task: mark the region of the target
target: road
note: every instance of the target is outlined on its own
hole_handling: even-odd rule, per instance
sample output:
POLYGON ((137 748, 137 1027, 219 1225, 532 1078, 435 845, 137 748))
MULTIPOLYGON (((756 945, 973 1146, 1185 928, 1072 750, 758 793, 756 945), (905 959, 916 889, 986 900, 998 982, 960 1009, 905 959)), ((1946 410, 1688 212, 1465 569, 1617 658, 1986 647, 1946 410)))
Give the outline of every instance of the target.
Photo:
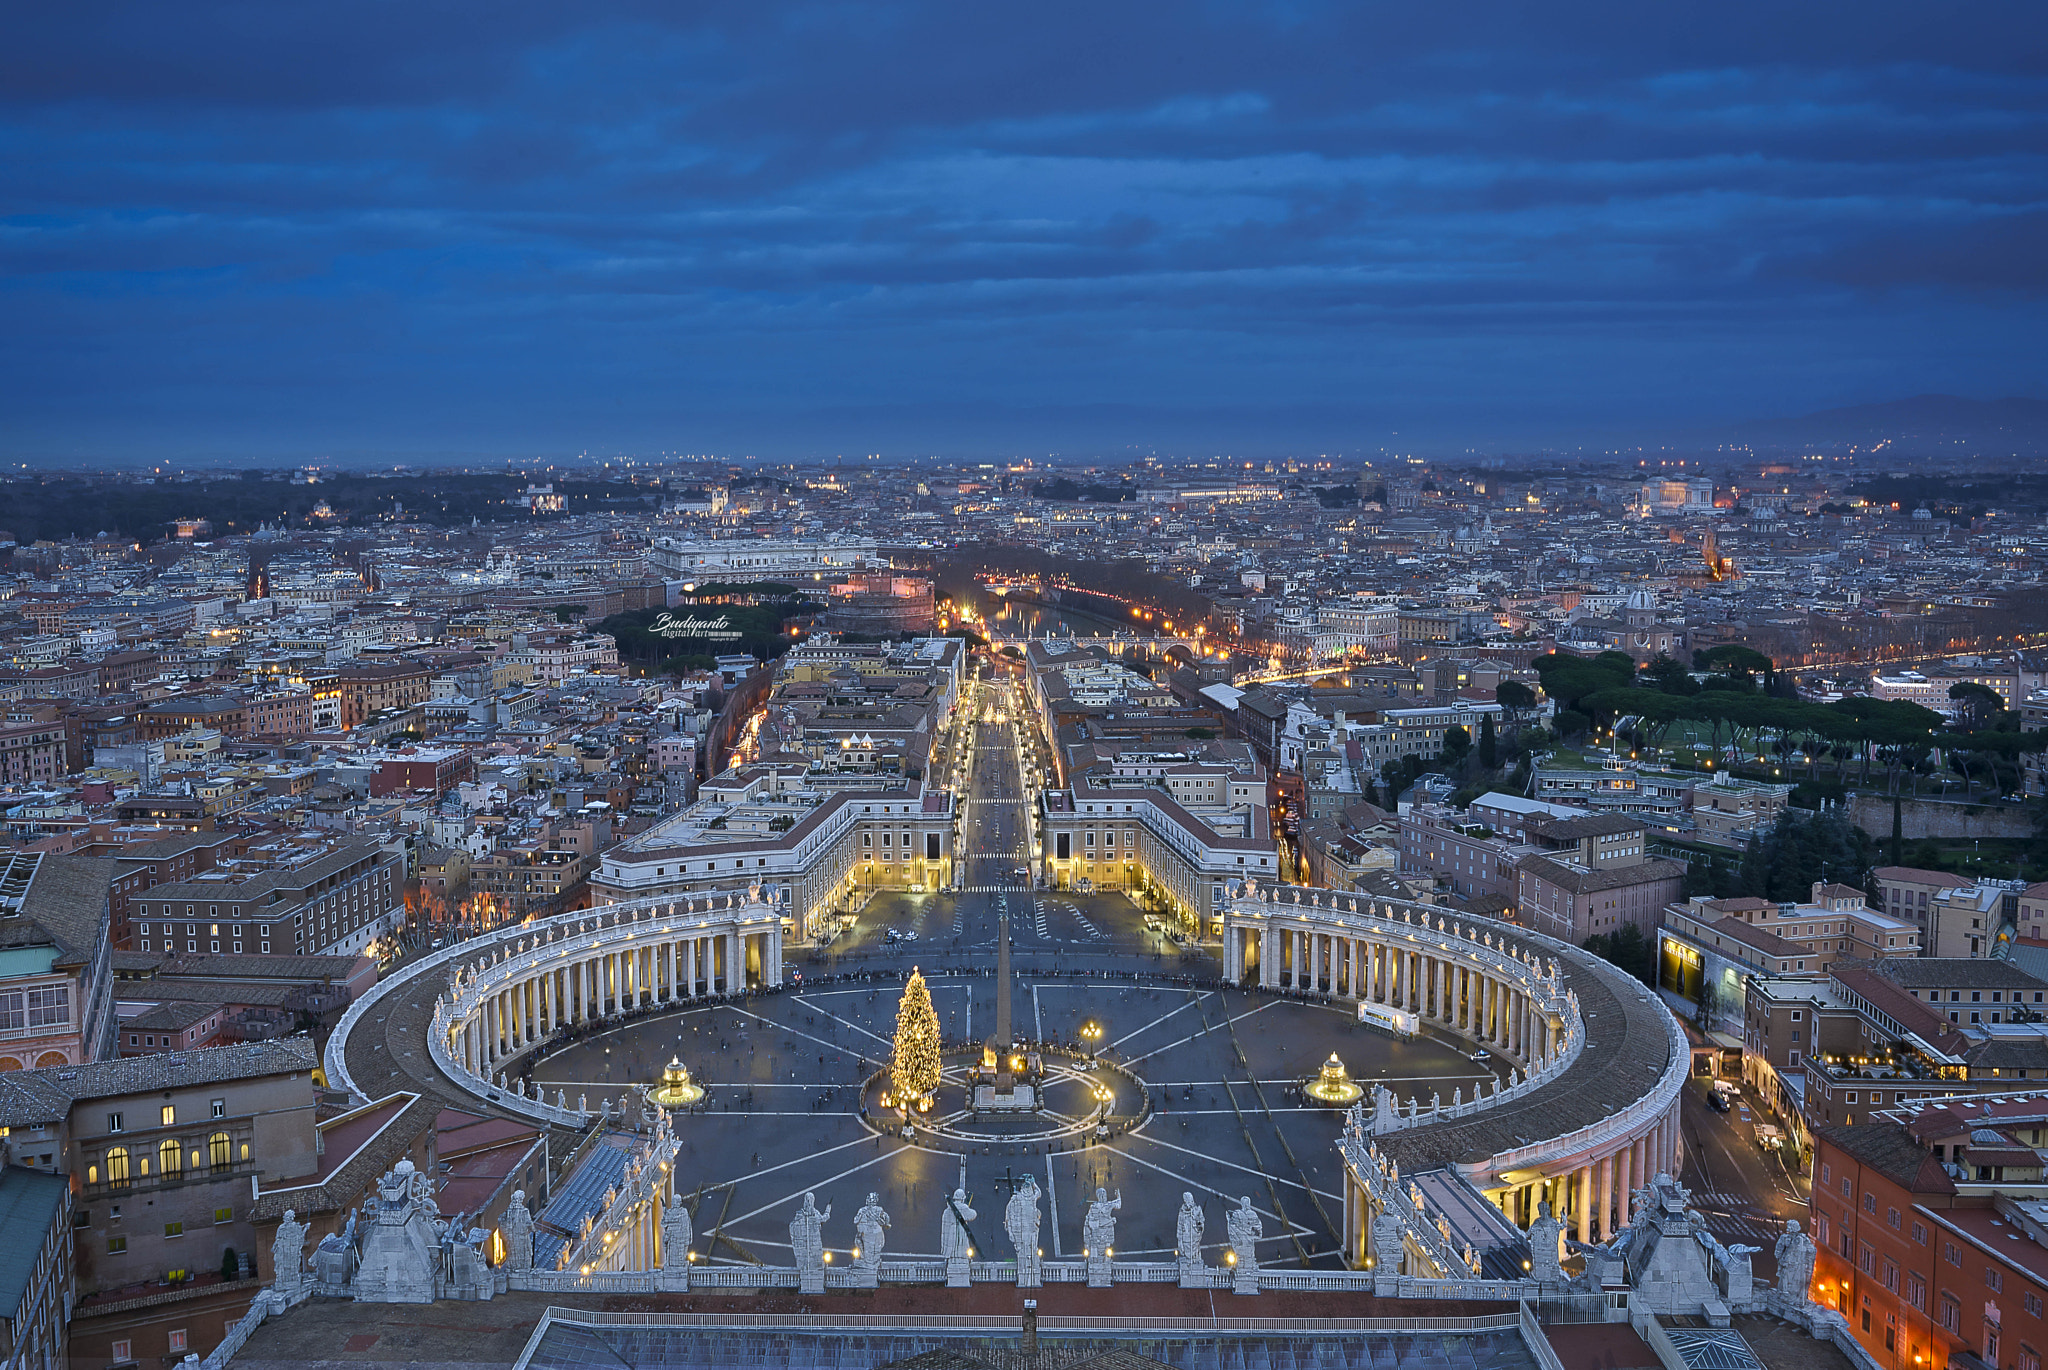
POLYGON ((1681 1179, 1692 1190, 1694 1204, 1715 1236, 1725 1243, 1739 1242, 1763 1248, 1755 1266, 1760 1275, 1776 1268, 1768 1253, 1788 1218, 1808 1224, 1807 1189, 1804 1177, 1791 1175, 1774 1155, 1765 1153, 1755 1142, 1754 1123, 1767 1120, 1755 1106, 1754 1094, 1745 1088, 1736 1107, 1724 1115, 1708 1106, 1702 1081, 1695 1079, 1687 1083, 1681 1097, 1681 1119, 1685 1143, 1685 1163, 1681 1179))

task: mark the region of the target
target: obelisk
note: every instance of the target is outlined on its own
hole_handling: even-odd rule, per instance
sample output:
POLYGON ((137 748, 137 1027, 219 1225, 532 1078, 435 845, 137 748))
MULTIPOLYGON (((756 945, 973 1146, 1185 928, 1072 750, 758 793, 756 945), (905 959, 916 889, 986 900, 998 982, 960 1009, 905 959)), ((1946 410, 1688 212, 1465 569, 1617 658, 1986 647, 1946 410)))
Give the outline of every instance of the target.
POLYGON ((1007 900, 999 895, 999 918, 997 972, 997 1009, 995 1047, 997 1054, 997 1088, 999 1093, 1008 1094, 1014 1091, 1015 1077, 1011 1067, 1012 1025, 1011 1012, 1010 927, 1007 900))

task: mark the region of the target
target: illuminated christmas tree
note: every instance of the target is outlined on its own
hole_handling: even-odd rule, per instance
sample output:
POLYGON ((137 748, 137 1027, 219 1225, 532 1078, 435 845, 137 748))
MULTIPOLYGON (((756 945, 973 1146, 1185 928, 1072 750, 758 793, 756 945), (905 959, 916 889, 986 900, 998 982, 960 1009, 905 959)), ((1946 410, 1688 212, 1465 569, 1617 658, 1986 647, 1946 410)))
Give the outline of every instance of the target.
POLYGON ((917 1101, 930 1097, 936 1090, 940 1077, 940 1029, 929 991, 920 972, 915 967, 906 984, 900 1003, 895 1031, 892 1082, 897 1099, 905 1106, 914 1107, 917 1101))

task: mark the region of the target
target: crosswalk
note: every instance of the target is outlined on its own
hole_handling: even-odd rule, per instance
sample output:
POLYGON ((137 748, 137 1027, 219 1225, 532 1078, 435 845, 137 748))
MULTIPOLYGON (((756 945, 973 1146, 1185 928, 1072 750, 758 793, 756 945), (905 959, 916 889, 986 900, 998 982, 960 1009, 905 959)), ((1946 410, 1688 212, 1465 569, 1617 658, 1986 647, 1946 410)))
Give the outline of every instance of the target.
POLYGON ((1028 892, 1028 887, 1013 885, 975 885, 963 886, 960 892, 973 893, 1019 894, 1028 892))
POLYGON ((1740 1239, 1749 1244, 1763 1243, 1766 1247, 1783 1232, 1783 1224, 1767 1218, 1729 1215, 1703 1215, 1709 1231, 1722 1240, 1740 1239))

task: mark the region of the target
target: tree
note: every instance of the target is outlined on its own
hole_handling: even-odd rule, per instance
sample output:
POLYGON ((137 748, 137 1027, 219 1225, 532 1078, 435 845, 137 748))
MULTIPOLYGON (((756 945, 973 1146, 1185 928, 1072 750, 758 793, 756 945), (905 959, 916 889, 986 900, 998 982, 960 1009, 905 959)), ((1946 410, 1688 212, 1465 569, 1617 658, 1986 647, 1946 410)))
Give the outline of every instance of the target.
POLYGON ((1536 703, 1535 692, 1527 685, 1518 681, 1508 680, 1500 683, 1496 688, 1496 701, 1512 718, 1534 708, 1536 703))
POLYGON ((919 970, 914 968, 906 984, 900 1001, 893 1046, 892 1081, 898 1100, 906 1106, 930 1097, 936 1090, 940 1076, 940 1037, 939 1024, 926 983, 919 970))
POLYGON ((1625 924, 1611 934, 1594 934, 1582 944, 1584 949, 1609 962, 1648 986, 1655 987, 1656 975, 1654 944, 1633 924, 1625 924))
POLYGON ((1713 1029, 1719 998, 1716 980, 1713 975, 1703 973, 1698 986, 1694 1021, 1703 1033, 1713 1029))
POLYGON ((232 1281, 239 1278, 239 1258, 234 1248, 230 1246, 224 1249, 219 1271, 222 1281, 232 1281))
POLYGON ((1498 750, 1495 724, 1492 714, 1483 717, 1478 748, 1478 755, 1481 765, 1490 770, 1498 765, 1498 750))
POLYGON ((1460 758, 1470 750, 1472 743, 1471 736, 1468 730, 1462 726, 1452 725, 1445 730, 1442 745, 1442 754, 1449 759, 1460 758))
POLYGON ((2003 698, 1991 688, 1975 681, 1963 681, 1952 685, 1947 692, 1948 698, 1958 705, 1959 722, 1967 729, 1974 730, 1993 726, 2004 712, 2005 707, 2003 698))

